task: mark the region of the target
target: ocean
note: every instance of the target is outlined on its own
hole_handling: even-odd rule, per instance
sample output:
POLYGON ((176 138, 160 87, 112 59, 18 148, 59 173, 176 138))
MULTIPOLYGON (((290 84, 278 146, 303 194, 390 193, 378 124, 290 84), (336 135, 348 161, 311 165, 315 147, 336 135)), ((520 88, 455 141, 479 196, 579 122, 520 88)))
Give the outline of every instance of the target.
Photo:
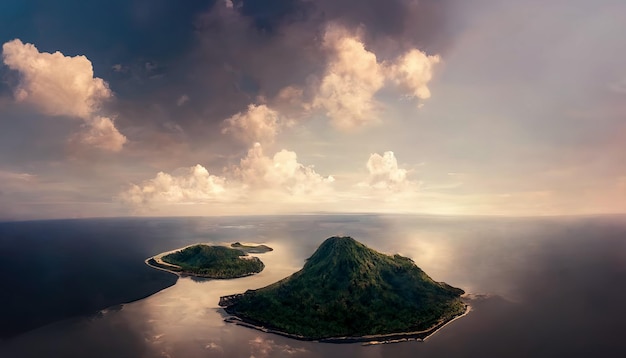
POLYGON ((84 219, 0 223, 0 358, 25 357, 417 357, 626 357, 626 216, 520 218, 416 216, 410 215, 353 215, 235 216, 229 217, 84 219), (220 296, 262 287, 298 271, 321 242, 333 235, 348 235, 379 251, 411 257, 432 278, 466 290, 472 311, 425 340, 372 346, 302 342, 223 322, 225 314, 217 305, 220 296), (232 280, 208 280, 184 278, 148 267, 143 260, 155 254, 198 242, 222 244, 237 241, 267 243, 274 251, 259 255, 267 267, 258 275, 232 280))

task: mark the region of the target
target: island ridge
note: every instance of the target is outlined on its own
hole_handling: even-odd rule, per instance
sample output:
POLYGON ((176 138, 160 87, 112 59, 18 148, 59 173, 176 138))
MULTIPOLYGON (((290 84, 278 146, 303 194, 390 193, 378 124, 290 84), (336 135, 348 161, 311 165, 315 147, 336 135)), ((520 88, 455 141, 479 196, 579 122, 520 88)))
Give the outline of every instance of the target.
POLYGON ((363 336, 394 336, 413 333, 415 338, 423 338, 454 318, 465 313, 468 307, 459 298, 465 291, 441 282, 435 282, 410 259, 399 255, 390 256, 375 251, 349 237, 331 237, 322 243, 300 271, 267 287, 221 298, 220 305, 241 324, 300 339, 335 341, 354 341, 363 336))

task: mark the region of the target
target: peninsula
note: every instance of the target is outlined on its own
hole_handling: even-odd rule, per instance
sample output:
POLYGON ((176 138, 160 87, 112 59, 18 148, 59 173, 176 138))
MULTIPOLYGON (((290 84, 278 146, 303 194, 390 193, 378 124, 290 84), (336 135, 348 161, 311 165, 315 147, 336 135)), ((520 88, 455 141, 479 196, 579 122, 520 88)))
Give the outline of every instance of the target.
POLYGON ((250 256, 247 253, 261 253, 273 250, 265 245, 255 246, 249 245, 243 248, 231 248, 223 246, 214 246, 202 244, 197 244, 174 251, 162 254, 150 258, 145 262, 150 266, 182 275, 218 279, 229 279, 242 277, 252 275, 261 272, 264 268, 264 264, 259 258, 250 256))
POLYGON ((226 320, 245 326, 302 340, 317 340, 335 343, 365 341, 385 341, 411 338, 423 339, 453 319, 465 313, 468 308, 459 298, 465 291, 442 282, 435 282, 410 259, 399 255, 390 256, 375 251, 349 237, 331 237, 323 242, 300 271, 267 287, 220 298, 220 304, 232 317, 226 320))

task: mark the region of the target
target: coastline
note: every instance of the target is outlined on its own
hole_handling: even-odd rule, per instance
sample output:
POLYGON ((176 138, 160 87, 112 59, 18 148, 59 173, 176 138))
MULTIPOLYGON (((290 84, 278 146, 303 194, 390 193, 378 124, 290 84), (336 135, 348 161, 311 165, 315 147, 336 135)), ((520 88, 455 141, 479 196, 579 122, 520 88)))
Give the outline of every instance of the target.
POLYGON ((448 319, 438 323, 427 329, 419 331, 391 333, 386 334, 370 335, 350 337, 340 337, 312 338, 280 331, 260 326, 250 321, 237 316, 233 315, 224 319, 224 322, 230 323, 268 333, 279 335, 285 337, 303 341, 307 341, 338 344, 361 343, 365 346, 403 342, 410 341, 416 341, 420 342, 425 340, 452 322, 467 315, 471 310, 471 306, 465 302, 465 311, 448 319))
MULTIPOLYGON (((183 271, 180 266, 168 263, 162 260, 162 257, 185 249, 196 245, 217 246, 232 248, 230 243, 194 243, 183 247, 157 254, 144 260, 144 263, 150 267, 156 269, 174 274, 180 277, 193 277, 207 279, 225 279, 223 278, 219 278, 208 275, 197 274, 189 272, 183 271), (154 263, 149 262, 154 260, 154 263)), ((247 274, 226 279, 243 278, 257 274, 257 272, 247 273, 247 274)), ((238 249, 246 254, 247 258, 251 254, 244 250, 238 249)), ((260 253, 252 253, 256 255, 260 253)), ((260 243, 255 245, 261 245, 260 243)))
POLYGON ((439 327, 422 340, 424 340, 425 341, 436 333, 438 332, 446 326, 450 324, 456 320, 461 318, 465 316, 471 312, 472 308, 469 304, 465 303, 466 307, 466 308, 465 312, 461 314, 451 318, 451 319, 445 322, 439 327))
POLYGON ((179 277, 182 277, 181 272, 171 270, 161 267, 152 264, 148 261, 154 260, 154 257, 152 257, 145 259, 144 262, 146 265, 152 268, 170 273, 171 273, 179 277))

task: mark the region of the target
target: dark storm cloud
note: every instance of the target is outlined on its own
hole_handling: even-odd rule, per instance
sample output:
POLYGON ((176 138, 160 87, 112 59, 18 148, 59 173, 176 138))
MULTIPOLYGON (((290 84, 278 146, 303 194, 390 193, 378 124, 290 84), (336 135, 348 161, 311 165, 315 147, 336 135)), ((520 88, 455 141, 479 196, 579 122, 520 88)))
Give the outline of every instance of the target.
POLYGON ((379 42, 387 43, 387 47, 397 51, 407 47, 417 47, 430 53, 442 53, 449 44, 452 37, 454 28, 450 22, 449 9, 454 0, 427 0, 423 1, 401 0, 384 1, 378 0, 368 0, 359 2, 322 0, 319 5, 327 19, 331 21, 336 21, 350 27, 365 26, 367 30, 366 38, 374 47, 379 42), (390 46, 388 40, 392 40, 390 46))
MULTIPOLYGON (((0 39, 3 43, 15 38, 35 44, 42 52, 60 51, 67 56, 83 54, 93 63, 95 76, 106 80, 116 97, 105 109, 116 118, 116 127, 130 140, 125 147, 139 158, 164 158, 160 153, 178 153, 199 156, 208 153, 230 153, 236 158, 246 150, 242 145, 221 134, 223 120, 263 98, 271 101, 282 88, 292 85, 306 88, 310 81, 323 73, 328 55, 320 44, 327 23, 338 23, 352 29, 362 28, 366 45, 383 58, 393 56, 409 47, 418 45, 436 52, 443 48, 441 38, 445 35, 445 4, 437 1, 416 2, 400 0, 389 1, 371 0, 357 4, 349 1, 234 1, 231 9, 222 1, 201 1, 187 2, 134 0, 129 2, 118 0, 101 3, 68 0, 63 2, 28 1, 3 3, 0 13, 0 39), (178 100, 184 96, 189 99, 180 104, 178 100)), ((14 73, 2 77, 0 95, 10 99, 14 73)))
POLYGON ((253 19, 254 24, 257 29, 264 31, 272 32, 286 23, 290 23, 305 20, 313 13, 316 5, 314 2, 302 0, 268 0, 264 1, 244 0, 234 0, 233 4, 239 11, 242 15, 247 16, 253 19))
MULTIPOLYGON (((182 54, 178 60, 170 62, 162 77, 152 80, 141 79, 134 82, 139 87, 150 87, 139 96, 149 96, 153 103, 158 98, 160 114, 167 113, 174 122, 189 133, 195 141, 201 140, 205 142, 224 141, 220 133, 220 127, 224 119, 246 108, 248 104, 258 102, 260 97, 270 101, 285 87, 293 85, 305 88, 323 73, 329 55, 321 45, 324 31, 329 23, 339 24, 353 30, 361 28, 367 46, 376 52, 381 59, 391 58, 411 47, 420 46, 434 53, 444 49, 447 42, 441 39, 448 36, 445 19, 446 3, 431 1, 422 2, 402 1, 368 1, 357 5, 347 1, 331 2, 293 1, 277 0, 272 1, 234 1, 232 9, 223 2, 216 2, 210 10, 197 16, 194 24, 196 33, 194 50, 182 54), (186 94, 190 99, 184 106, 177 106, 176 99, 186 94)), ((151 106, 143 105, 139 111, 150 111, 151 106)), ((155 118, 153 114, 145 113, 141 118, 155 118)))
MULTIPOLYGON (((0 44, 18 38, 27 43, 34 43, 42 53, 60 51, 66 56, 85 55, 93 65, 95 76, 104 79, 122 102, 137 100, 133 107, 144 108, 151 103, 159 103, 163 101, 158 94, 171 84, 158 78, 165 76, 171 62, 177 60, 194 46, 194 31, 193 22, 198 13, 209 9, 215 1, 176 2, 167 0, 148 1, 144 0, 95 2, 76 1, 72 0, 52 2, 34 0, 30 1, 8 1, 0 3, 0 44)), ((2 126, 12 126, 14 133, 18 132, 25 142, 56 140, 60 143, 60 150, 53 150, 58 154, 64 155, 63 143, 67 138, 67 134, 52 138, 48 136, 41 138, 32 136, 26 125, 20 123, 19 117, 11 116, 6 111, 0 120, 2 126)), ((0 65, 0 102, 12 102, 12 92, 18 82, 18 73, 0 65)), ((150 130, 152 118, 159 118, 151 112, 141 111, 142 116, 127 117, 125 112, 116 112, 116 102, 108 110, 113 116, 118 115, 121 123, 127 126, 145 126, 150 130)), ((13 153, 13 157, 29 160, 22 150, 13 153)))
POLYGON ((415 46, 435 52, 441 52, 449 42, 452 34, 453 27, 448 14, 452 4, 459 1, 451 0, 427 0, 423 1, 405 0, 367 0, 358 2, 343 0, 336 1, 332 0, 309 1, 305 0, 271 0, 267 1, 241 0, 235 0, 234 3, 242 15, 250 17, 259 30, 272 32, 286 24, 298 22, 314 22, 318 23, 337 22, 351 28, 362 26, 366 27, 368 36, 371 40, 375 40, 387 37, 392 37, 409 45, 415 46))

